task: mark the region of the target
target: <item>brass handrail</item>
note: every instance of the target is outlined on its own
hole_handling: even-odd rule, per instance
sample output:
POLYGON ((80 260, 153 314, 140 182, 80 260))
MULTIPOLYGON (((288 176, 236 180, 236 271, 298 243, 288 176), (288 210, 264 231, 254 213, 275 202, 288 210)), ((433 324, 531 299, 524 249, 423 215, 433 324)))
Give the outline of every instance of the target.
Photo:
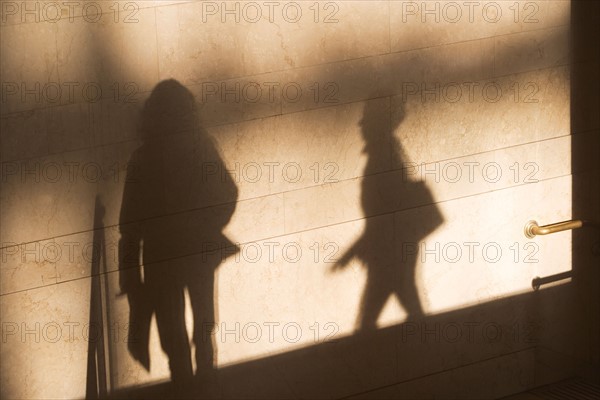
POLYGON ((539 226, 537 222, 533 220, 527 222, 524 228, 524 233, 527 238, 533 238, 538 235, 545 235, 562 231, 580 228, 587 224, 582 220, 570 220, 547 225, 539 226))

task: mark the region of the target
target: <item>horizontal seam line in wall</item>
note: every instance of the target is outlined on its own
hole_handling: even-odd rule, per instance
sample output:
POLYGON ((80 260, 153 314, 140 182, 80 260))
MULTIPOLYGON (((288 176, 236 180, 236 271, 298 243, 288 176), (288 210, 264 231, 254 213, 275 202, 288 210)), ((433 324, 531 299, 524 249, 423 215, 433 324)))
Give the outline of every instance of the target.
MULTIPOLYGON (((384 54, 367 56, 359 58, 343 60, 304 67, 299 67, 294 69, 280 70, 249 75, 240 76, 221 79, 208 80, 204 82, 196 83, 187 83, 183 85, 186 87, 192 87, 202 85, 203 83, 216 81, 223 82, 248 79, 265 75, 281 73, 319 67, 337 63, 351 62, 366 59, 392 55, 402 53, 403 52, 384 54)), ((574 63, 567 59, 565 62, 539 68, 526 69, 500 75, 493 72, 474 81, 483 81, 540 71, 548 70, 582 63, 574 63)), ((266 116, 241 120, 234 122, 228 122, 217 124, 209 124, 205 125, 206 128, 237 124, 244 122, 268 118, 280 115, 284 115, 317 109, 327 108, 369 100, 367 97, 366 99, 325 105, 321 107, 308 108, 279 114, 267 115, 266 116)), ((75 105, 83 105, 100 103, 109 99, 108 97, 93 103, 82 101, 63 104, 54 104, 45 106, 26 109, 0 114, 0 118, 7 118, 17 116, 20 114, 46 110, 75 105)), ((148 95, 153 91, 141 91, 136 93, 148 95)), ((386 97, 393 97, 401 95, 398 93, 386 97)), ((138 103, 129 103, 133 105, 138 103)), ((294 103, 285 103, 289 105, 294 103)))
MULTIPOLYGON (((219 207, 232 204, 238 204, 244 202, 265 199, 270 197, 285 196, 286 194, 321 187, 345 183, 366 178, 370 178, 387 174, 398 173, 410 167, 401 167, 399 168, 394 168, 384 171, 339 180, 336 182, 311 185, 305 186, 301 188, 293 189, 254 197, 250 197, 231 202, 215 204, 157 216, 150 217, 133 221, 128 221, 124 223, 110 224, 97 228, 44 238, 26 242, 16 243, 20 246, 43 241, 48 241, 84 233, 92 232, 111 228, 115 228, 119 226, 139 223, 177 215, 219 207)), ((462 156, 421 163, 417 165, 429 165, 463 159, 475 156, 483 155, 540 143, 563 139, 575 135, 564 135, 518 144, 512 145, 496 149, 483 151, 462 156)), ((0 243, 0 249, 0 250, 13 246, 1 246, 4 243, 0 243)), ((552 179, 556 177, 550 177, 543 180, 552 179)), ((491 191, 486 191, 478 194, 487 193, 491 191)), ((582 135, 585 133, 580 133, 576 135, 582 135)), ((518 186, 508 186, 507 188, 518 186)))
MULTIPOLYGON (((523 183, 500 189, 491 190, 481 193, 463 196, 436 202, 378 214, 360 218, 323 225, 316 227, 303 229, 297 231, 284 233, 279 235, 263 238, 247 242, 239 243, 240 245, 279 238, 291 235, 304 233, 354 222, 389 215, 438 204, 441 204, 464 199, 483 195, 495 192, 499 192, 523 186, 530 185, 530 183, 523 183)), ((97 276, 105 276, 112 273, 117 273, 121 270, 115 269, 116 270, 104 271, 96 275, 91 275, 67 280, 54 282, 47 284, 0 294, 0 297, 13 294, 64 283, 77 281, 97 276)), ((159 261, 163 262, 175 260, 196 255, 206 254, 206 252, 198 252, 196 253, 174 257, 170 259, 159 261)), ((576 174, 567 174, 541 180, 538 182, 548 182, 555 179, 560 179, 569 176, 578 175, 576 174)), ((90 231, 86 231, 60 236, 56 238, 104 229, 105 228, 98 228, 90 231)), ((128 270, 139 267, 139 265, 134 267, 123 269, 128 270)), ((58 271, 56 271, 56 274, 58 278, 58 271)), ((36 242, 27 242, 31 244, 36 242)))
MULTIPOLYGON (((512 33, 448 43, 425 47, 399 51, 368 55, 359 57, 333 61, 319 64, 315 64, 292 68, 275 70, 249 75, 243 75, 224 78, 213 79, 211 78, 205 82, 195 83, 185 82, 184 87, 192 87, 201 85, 202 83, 218 81, 223 82, 237 80, 242 80, 247 78, 258 77, 265 75, 282 73, 320 67, 324 67, 343 63, 371 59, 375 59, 381 57, 426 50, 447 46, 463 44, 472 42, 488 40, 506 35, 510 35, 548 30, 556 30, 560 28, 568 28, 569 25, 564 24, 551 27, 546 27, 533 30, 512 33)), ((528 69, 497 76, 493 70, 487 77, 476 80, 480 81, 509 76, 524 73, 537 71, 570 65, 570 59, 563 64, 557 64, 547 67, 528 69)), ((86 102, 51 105, 43 107, 20 110, 4 114, 0 114, 0 119, 4 117, 32 111, 49 109, 76 104, 89 104, 86 102)), ((136 92, 141 95, 153 92, 151 90, 136 92)), ((206 127, 227 125, 237 123, 235 122, 207 126, 206 127)), ((340 103, 329 106, 317 107, 317 109, 324 108, 347 103, 340 103)), ((284 115, 307 110, 301 110, 288 113, 282 114, 284 115)), ((258 119, 267 118, 271 116, 266 116, 258 119)), ((238 123, 246 120, 236 122, 238 123)))
MULTIPOLYGON (((106 225, 102 227, 89 230, 80 231, 26 242, 16 243, 20 246, 43 241, 48 241, 75 235, 85 233, 117 227, 123 225, 133 224, 176 215, 218 207, 230 204, 238 204, 242 202, 259 200, 271 197, 282 196, 289 193, 347 182, 364 178, 370 178, 385 174, 396 173, 406 169, 402 167, 365 175, 340 180, 334 183, 329 183, 305 186, 305 187, 243 199, 233 202, 221 203, 182 211, 143 219, 124 223, 106 225)), ((575 135, 563 135, 524 143, 486 151, 475 153, 468 155, 423 163, 426 165, 463 159, 474 156, 481 155, 534 144, 563 139, 575 135)), ((479 195, 493 191, 508 189, 520 185, 514 185, 499 189, 495 189, 480 193, 474 195, 479 195)), ((543 179, 542 181, 567 176, 566 174, 543 179)), ((12 246, 0 247, 1 250, 12 246)), ((416 208, 424 205, 412 207, 410 208, 416 208)), ((585 133, 579 133, 576 135, 582 135, 585 133)), ((469 197, 473 195, 468 195, 463 197, 469 197)), ((574 175, 572 171, 569 175, 574 175)), ((574 171, 577 173, 582 171, 574 171)))
MULTIPOLYGON (((440 44, 397 51, 393 51, 367 55, 358 57, 332 61, 318 64, 313 64, 290 68, 275 70, 249 75, 237 76, 216 80, 220 81, 239 80, 250 77, 294 71, 300 71, 304 69, 309 69, 319 67, 324 67, 348 62, 379 58, 380 57, 398 55, 406 53, 414 52, 438 48, 448 46, 463 44, 472 42, 483 41, 505 36, 509 35, 522 34, 547 30, 557 30, 560 28, 569 28, 570 24, 562 24, 554 26, 546 27, 525 31, 489 36, 478 38, 440 44)), ((202 83, 188 83, 183 86, 196 86, 202 83)), ((504 75, 499 75, 498 77, 516 74, 515 72, 504 75)), ((492 78, 496 77, 492 72, 492 78)), ((530 71, 538 70, 537 68, 530 71)), ((544 69, 549 67, 539 68, 544 69)))
MULTIPOLYGON (((217 128, 242 124, 254 121, 266 120, 272 118, 279 118, 285 116, 308 112, 315 112, 319 110, 332 109, 336 107, 357 104, 379 99, 396 97, 402 94, 393 94, 381 96, 365 98, 363 99, 333 104, 320 107, 309 108, 285 113, 281 112, 254 118, 231 122, 221 123, 223 124, 202 125, 202 128, 208 131, 213 128, 217 128)), ((52 156, 63 155, 85 151, 93 151, 107 147, 132 143, 142 141, 138 138, 136 139, 129 139, 79 148, 60 152, 52 152, 42 155, 25 158, 2 161, 2 163, 21 162, 40 159, 52 156)), ((502 78, 534 72, 562 68, 571 64, 561 64, 547 67, 499 76, 492 78, 502 78)), ((36 112, 36 110, 45 110, 41 107, 40 109, 21 111, 1 116, 0 119, 15 117, 22 113, 36 112)), ((474 82, 490 80, 491 78, 480 79, 474 82)), ((86 103, 73 103, 76 104, 88 104, 86 103)), ((70 106, 71 104, 62 106, 70 106)), ((442 102, 437 103, 442 105, 442 102)))
MULTIPOLYGON (((49 19, 40 19, 40 21, 30 21, 11 23, 0 23, 0 30, 6 28, 17 26, 40 24, 56 24, 62 21, 63 17, 61 16, 60 20, 53 22, 49 19)), ((570 24, 560 24, 556 25, 551 25, 529 30, 498 34, 491 36, 486 36, 479 38, 466 40, 469 41, 497 37, 519 33, 538 31, 540 30, 563 26, 567 26, 570 24)), ((163 4, 147 7, 143 7, 137 10, 158 9, 172 7, 183 6, 194 3, 201 3, 201 1, 195 1, 172 2, 171 4, 163 4)), ((363 0, 342 0, 341 3, 350 2, 358 2, 369 3, 369 1, 363 0)), ((136 0, 135 3, 155 3, 155 0, 136 0)), ((101 11, 100 13, 91 13, 85 15, 87 16, 100 16, 104 15, 105 11, 101 11)), ((74 21, 68 23, 74 23, 76 19, 83 19, 83 14, 72 17, 74 21)), ((401 3, 405 0, 388 0, 387 3, 401 3)), ((309 2, 313 3, 315 0, 295 0, 298 2, 309 2)), ((428 47, 415 48, 414 50, 435 47, 439 45, 426 46, 428 47)), ((441 45, 466 42, 464 41, 444 43, 441 45)), ((156 29, 158 29, 158 23, 155 19, 156 29)), ((226 2, 236 2, 233 0, 226 0, 226 2)), ((391 26, 388 26, 391 35, 391 26)), ((112 15, 114 11, 108 13, 112 15)), ((316 0, 318 1, 326 1, 324 0, 316 0)), ((566 2, 570 0, 563 0, 566 2)), ((391 39, 389 45, 391 46, 391 39)))
MULTIPOLYGON (((461 196, 436 202, 418 205, 395 210, 343 221, 298 230, 264 238, 243 242, 237 242, 234 244, 242 246, 253 243, 281 238, 288 236, 300 234, 322 229, 329 228, 368 219, 377 218, 384 216, 394 216, 395 214, 430 206, 478 196, 531 184, 529 183, 521 183, 521 184, 500 189, 496 189, 476 194, 461 196)), ((180 259, 187 257, 209 253, 210 251, 192 253, 153 262, 145 265, 150 265, 180 259)), ((563 178, 572 174, 543 179, 540 182, 563 178)), ((234 246, 228 246, 221 249, 232 248, 234 246)), ((127 269, 140 267, 142 265, 138 265, 127 269)))

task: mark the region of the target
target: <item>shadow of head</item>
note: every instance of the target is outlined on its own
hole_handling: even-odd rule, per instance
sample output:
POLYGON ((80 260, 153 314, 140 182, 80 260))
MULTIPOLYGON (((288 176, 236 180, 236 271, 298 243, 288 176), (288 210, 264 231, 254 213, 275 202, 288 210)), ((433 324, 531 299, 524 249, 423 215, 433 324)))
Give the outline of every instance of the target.
POLYGON ((158 83, 145 103, 142 112, 142 121, 141 125, 142 137, 146 139, 186 132, 190 133, 196 130, 199 124, 198 112, 194 96, 187 88, 180 84, 177 80, 169 79, 158 83))
POLYGON ((382 107, 382 103, 377 101, 367 101, 363 109, 362 117, 359 123, 364 141, 368 146, 369 143, 386 141, 387 138, 393 136, 394 132, 404 119, 405 114, 403 106, 391 111, 386 107, 382 107))

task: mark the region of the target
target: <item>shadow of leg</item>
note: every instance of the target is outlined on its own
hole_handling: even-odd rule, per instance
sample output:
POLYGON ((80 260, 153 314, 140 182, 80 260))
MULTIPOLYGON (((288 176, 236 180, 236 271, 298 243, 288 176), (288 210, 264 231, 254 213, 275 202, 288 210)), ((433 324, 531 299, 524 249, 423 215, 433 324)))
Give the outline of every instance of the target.
POLYGON ((377 320, 384 306, 386 301, 390 294, 390 291, 386 288, 389 284, 382 280, 379 273, 373 271, 378 267, 369 266, 369 272, 365 289, 362 296, 357 324, 358 329, 362 331, 367 330, 375 330, 376 326, 377 320))
POLYGON ((191 360, 191 353, 185 323, 185 316, 184 311, 185 305, 183 288, 178 285, 174 282, 168 282, 163 278, 161 284, 156 287, 152 294, 156 303, 155 311, 158 330, 162 347, 169 359, 169 363, 171 374, 171 378, 175 386, 182 385, 190 381, 193 375, 191 360))
POLYGON ((216 371, 214 365, 215 315, 214 292, 214 269, 202 266, 199 273, 194 274, 192 279, 188 280, 188 286, 193 313, 194 323, 194 331, 193 338, 195 346, 195 353, 196 367, 195 380, 198 387, 198 395, 203 398, 217 398, 221 397, 216 371))

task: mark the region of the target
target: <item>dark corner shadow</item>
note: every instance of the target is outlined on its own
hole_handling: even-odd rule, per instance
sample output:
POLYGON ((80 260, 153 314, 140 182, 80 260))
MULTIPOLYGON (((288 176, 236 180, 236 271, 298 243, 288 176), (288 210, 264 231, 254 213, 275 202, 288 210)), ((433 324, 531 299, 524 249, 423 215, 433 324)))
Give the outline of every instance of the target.
POLYGON ((151 318, 155 315, 161 345, 169 360, 171 379, 179 397, 186 394, 193 395, 196 385, 216 387, 214 369, 214 346, 209 333, 215 325, 215 271, 222 261, 219 257, 201 253, 208 244, 230 248, 229 254, 234 254, 237 248, 222 232, 234 212, 237 198, 237 187, 224 167, 215 143, 201 126, 194 97, 191 92, 175 80, 165 80, 157 85, 144 105, 140 125, 142 144, 131 156, 124 190, 120 216, 120 287, 123 295, 127 296, 130 309, 130 325, 134 334, 128 344, 131 355, 146 369, 150 371, 149 334, 151 318), (186 288, 189 294, 194 322, 193 339, 195 350, 196 372, 193 371, 190 343, 186 330, 184 292, 186 288))
POLYGON ((414 180, 406 170, 407 164, 401 145, 394 133, 404 119, 404 109, 392 110, 390 120, 382 119, 382 111, 378 102, 366 102, 360 124, 364 145, 363 152, 367 157, 367 163, 362 175, 361 190, 361 204, 366 223, 363 234, 339 260, 332 268, 338 270, 348 265, 353 258, 360 260, 367 270, 367 282, 362 296, 358 318, 356 325, 358 330, 376 330, 376 322, 390 296, 395 295, 408 314, 407 319, 412 320, 424 315, 415 280, 415 273, 418 257, 418 243, 442 224, 443 218, 437 206, 433 205, 428 208, 428 214, 418 219, 404 217, 396 211, 418 206, 433 204, 434 200, 430 191, 424 182, 414 180), (383 167, 387 161, 393 169, 402 168, 399 172, 395 171, 389 172, 383 167), (389 211, 381 216, 382 210, 389 211))
MULTIPOLYGON (((469 388, 470 398, 498 398, 522 390, 522 386, 514 386, 514 376, 518 373, 521 384, 534 378, 522 372, 521 368, 531 362, 533 355, 544 351, 540 347, 540 332, 544 329, 544 323, 528 317, 542 304, 551 307, 570 290, 567 284, 534 292, 530 292, 424 317, 417 322, 407 322, 375 330, 365 330, 349 336, 314 344, 304 348, 218 368, 216 374, 223 389, 220 395, 223 399, 342 398, 393 398, 404 399, 427 398, 462 398, 467 384, 469 388), (494 385, 475 384, 473 380, 480 381, 493 376, 494 385), (437 384, 451 378, 455 385, 437 384), (501 360, 501 369, 495 361, 501 360)), ((173 396, 171 383, 160 383, 144 387, 126 388, 115 391, 108 397, 116 399, 163 399, 173 396)), ((197 398, 216 398, 210 395, 203 396, 201 391, 197 398)))
MULTIPOLYGON (((571 32, 570 97, 571 127, 572 212, 573 218, 579 218, 598 223, 600 219, 600 158, 597 153, 600 148, 600 115, 597 111, 600 107, 600 50, 596 41, 589 39, 600 36, 600 2, 591 2, 583 0, 572 0, 571 5, 571 32)), ((578 344, 580 357, 595 366, 595 382, 600 385, 600 292, 600 269, 598 265, 600 254, 600 229, 577 229, 572 231, 572 271, 577 303, 567 318, 563 318, 562 323, 577 326, 578 337, 572 341, 578 344)))

